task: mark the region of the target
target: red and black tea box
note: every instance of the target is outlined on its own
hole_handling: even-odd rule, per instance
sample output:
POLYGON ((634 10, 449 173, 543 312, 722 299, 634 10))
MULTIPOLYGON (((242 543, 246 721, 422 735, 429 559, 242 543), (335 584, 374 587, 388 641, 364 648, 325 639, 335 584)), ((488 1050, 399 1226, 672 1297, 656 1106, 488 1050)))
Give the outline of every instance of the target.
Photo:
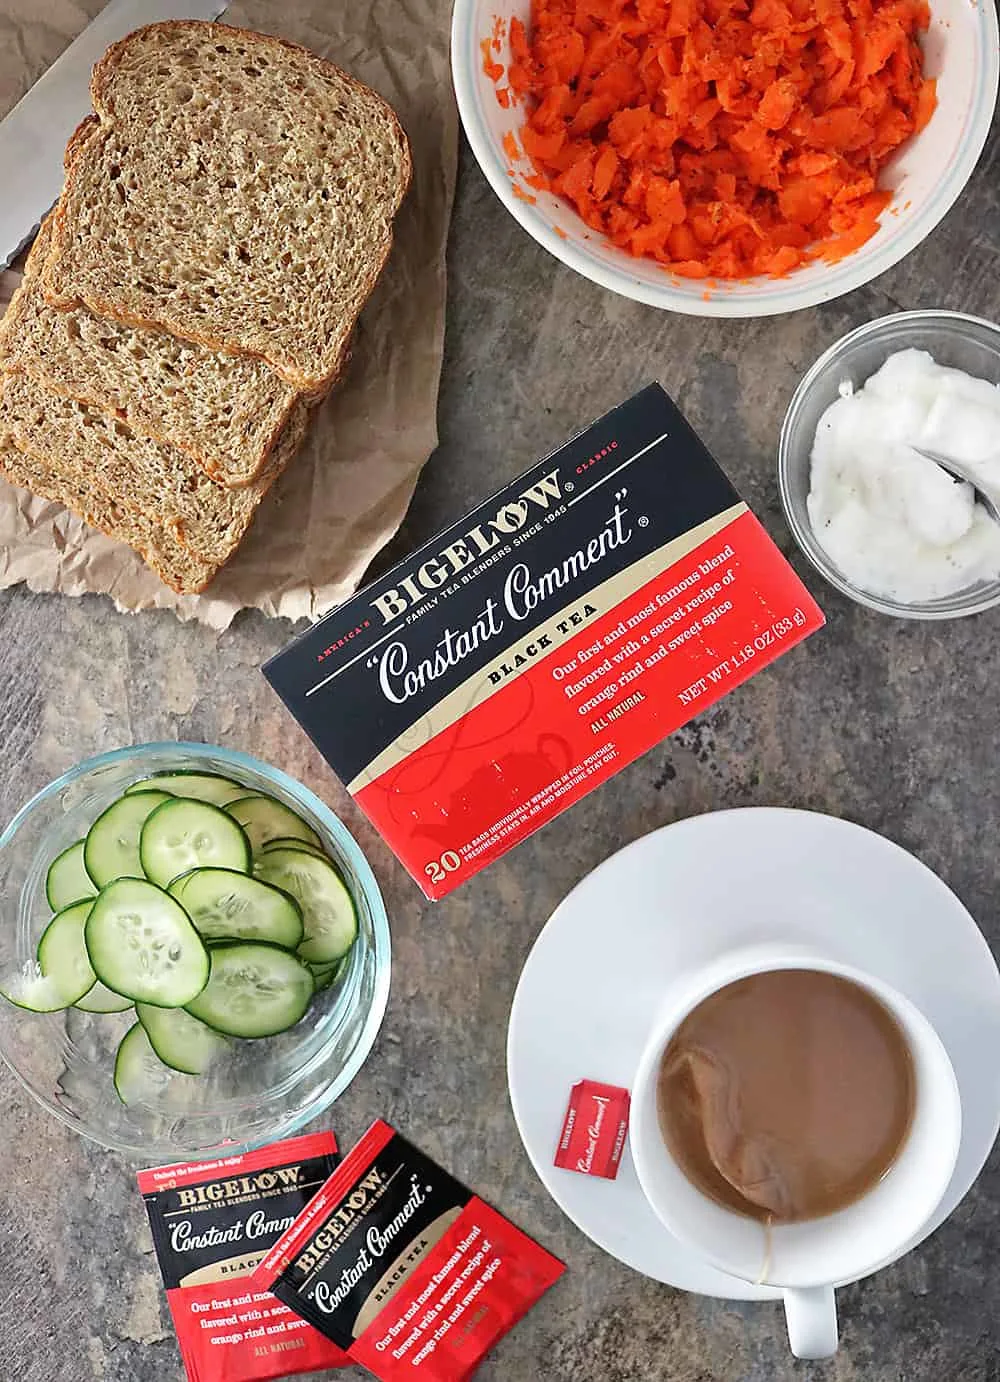
POLYGON ((265 666, 265 675, 429 898, 441 898, 823 624, 822 614, 780 552, 662 388, 652 384, 548 456, 322 620, 265 666))

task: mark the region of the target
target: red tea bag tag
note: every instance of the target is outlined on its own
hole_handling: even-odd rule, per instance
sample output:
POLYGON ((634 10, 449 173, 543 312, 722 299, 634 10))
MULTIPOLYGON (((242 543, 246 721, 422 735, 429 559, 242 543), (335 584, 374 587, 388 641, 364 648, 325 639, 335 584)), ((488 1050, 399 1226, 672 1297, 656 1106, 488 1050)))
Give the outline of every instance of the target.
POLYGON ((582 1080, 573 1086, 554 1162, 557 1167, 579 1173, 614 1180, 617 1176, 628 1130, 630 1095, 626 1089, 589 1080, 582 1080))

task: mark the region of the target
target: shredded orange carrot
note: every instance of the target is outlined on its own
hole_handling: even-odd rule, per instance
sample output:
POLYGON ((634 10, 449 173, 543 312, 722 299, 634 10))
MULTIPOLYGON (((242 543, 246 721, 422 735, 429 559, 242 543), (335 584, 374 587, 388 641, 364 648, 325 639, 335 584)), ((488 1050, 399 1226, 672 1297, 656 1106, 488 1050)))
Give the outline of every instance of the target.
MULTIPOLYGON (((929 26, 928 0, 533 0, 530 34, 517 18, 510 22, 507 78, 513 99, 525 98, 529 112, 520 139, 535 174, 529 185, 552 190, 571 202, 587 225, 633 255, 653 257, 680 278, 744 280, 756 275, 783 276, 812 259, 836 260, 854 251, 874 233, 892 194, 877 187, 879 171, 900 145, 929 121, 936 105, 935 82, 923 76, 919 34, 929 26)), ((487 72, 494 65, 485 44, 487 72)))
POLYGON ((490 38, 486 38, 481 41, 480 46, 483 58, 483 69, 487 77, 495 83, 503 78, 505 68, 494 60, 492 44, 490 38))

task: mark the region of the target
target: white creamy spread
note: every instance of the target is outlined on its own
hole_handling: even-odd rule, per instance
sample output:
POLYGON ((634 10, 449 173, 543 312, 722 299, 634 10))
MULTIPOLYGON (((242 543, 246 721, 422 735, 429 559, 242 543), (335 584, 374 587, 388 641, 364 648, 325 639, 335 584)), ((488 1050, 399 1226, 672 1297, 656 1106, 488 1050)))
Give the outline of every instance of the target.
POLYGON ((846 578, 865 591, 905 603, 943 598, 985 579, 1000 577, 1000 527, 976 499, 972 485, 957 481, 913 448, 923 448, 972 468, 979 483, 1000 489, 1000 386, 937 364, 929 353, 912 349, 895 352, 858 392, 847 382, 819 420, 811 458, 811 484, 806 508, 817 540, 846 578))

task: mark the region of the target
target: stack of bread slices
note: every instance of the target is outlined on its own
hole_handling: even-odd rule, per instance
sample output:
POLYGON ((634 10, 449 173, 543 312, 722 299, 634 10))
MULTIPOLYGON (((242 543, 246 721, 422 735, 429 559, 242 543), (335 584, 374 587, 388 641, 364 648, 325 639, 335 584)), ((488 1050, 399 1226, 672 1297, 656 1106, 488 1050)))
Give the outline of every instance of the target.
POLYGON ((311 412, 343 372, 353 325, 390 252, 393 220, 411 178, 408 144, 392 110, 380 97, 316 55, 280 40, 216 24, 187 21, 149 25, 113 46, 94 69, 91 91, 95 110, 69 141, 63 196, 36 238, 20 285, 0 326, 0 471, 13 484, 65 505, 111 536, 131 545, 166 584, 181 594, 201 591, 237 549, 268 489, 292 459, 306 432, 311 412))

